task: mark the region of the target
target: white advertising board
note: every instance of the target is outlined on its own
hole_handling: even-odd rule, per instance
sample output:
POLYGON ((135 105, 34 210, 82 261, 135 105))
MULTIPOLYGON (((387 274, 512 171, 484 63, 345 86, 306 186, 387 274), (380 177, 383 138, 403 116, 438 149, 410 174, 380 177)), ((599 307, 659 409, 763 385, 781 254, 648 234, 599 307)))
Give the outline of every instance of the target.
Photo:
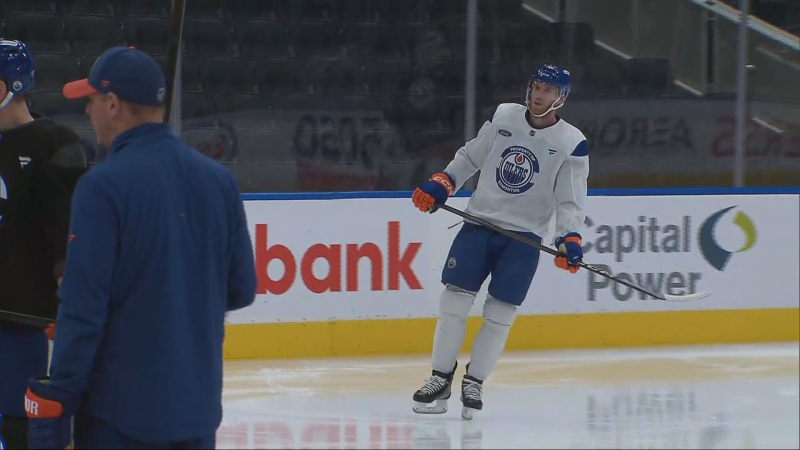
MULTIPOLYGON (((555 268, 549 255, 541 255, 539 269, 519 314, 549 314, 722 309, 788 308, 800 306, 799 255, 800 199, 795 195, 762 195, 740 196, 711 195, 705 196, 588 197, 587 218, 583 233, 586 263, 607 266, 612 273, 656 291, 676 294, 711 290, 712 296, 689 303, 665 302, 647 298, 627 288, 584 270, 573 275, 555 268)), ((407 198, 374 198, 366 199, 245 201, 255 251, 260 290, 255 305, 230 315, 228 323, 261 323, 435 317, 441 289, 440 274, 461 219, 442 210, 432 215, 418 212, 407 198)), ((483 288, 471 313, 479 316, 486 292, 483 288)), ((452 198, 448 203, 462 209, 469 199, 452 198)))

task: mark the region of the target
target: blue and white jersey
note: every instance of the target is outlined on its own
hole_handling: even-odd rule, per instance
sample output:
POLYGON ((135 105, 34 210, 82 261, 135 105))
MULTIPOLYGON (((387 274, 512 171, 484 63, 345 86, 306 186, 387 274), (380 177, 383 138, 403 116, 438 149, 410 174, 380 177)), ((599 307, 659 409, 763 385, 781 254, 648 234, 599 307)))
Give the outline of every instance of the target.
POLYGON ((544 129, 531 128, 525 117, 526 106, 509 103, 499 105, 491 121, 484 124, 476 137, 461 147, 445 170, 455 181, 456 189, 460 189, 466 181, 480 169, 481 174, 476 190, 469 201, 466 212, 509 230, 531 232, 544 237, 554 213, 556 217, 555 236, 562 236, 569 232, 580 232, 585 218, 584 207, 587 191, 587 181, 589 169, 588 149, 585 137, 576 127, 559 118, 557 123, 544 129))

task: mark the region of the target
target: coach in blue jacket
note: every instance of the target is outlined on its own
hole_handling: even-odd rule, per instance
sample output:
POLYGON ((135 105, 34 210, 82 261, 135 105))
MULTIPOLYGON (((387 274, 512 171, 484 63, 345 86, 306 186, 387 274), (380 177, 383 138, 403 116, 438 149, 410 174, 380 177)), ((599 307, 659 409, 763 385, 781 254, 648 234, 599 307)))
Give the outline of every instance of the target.
POLYGON ((88 98, 86 109, 98 137, 98 144, 110 148, 110 156, 81 179, 75 191, 65 271, 59 293, 60 299, 50 377, 30 381, 26 400, 31 448, 64 448, 70 444, 70 418, 74 415, 74 443, 76 448, 214 448, 216 431, 221 421, 224 321, 225 313, 251 305, 257 288, 253 252, 240 193, 236 181, 221 165, 185 145, 162 120, 166 79, 156 62, 142 51, 118 46, 102 54, 86 79, 67 84, 63 91, 67 98, 88 98))

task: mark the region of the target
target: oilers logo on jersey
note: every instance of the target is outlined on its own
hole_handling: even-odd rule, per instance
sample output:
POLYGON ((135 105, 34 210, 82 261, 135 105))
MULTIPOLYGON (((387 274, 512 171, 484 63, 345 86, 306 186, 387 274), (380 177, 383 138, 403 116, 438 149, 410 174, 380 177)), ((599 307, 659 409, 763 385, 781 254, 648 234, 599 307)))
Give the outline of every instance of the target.
POLYGON ((539 164, 533 152, 526 148, 519 146, 512 146, 502 152, 500 162, 496 170, 496 180, 499 187, 505 192, 512 194, 518 194, 523 193, 530 189, 534 184, 533 180, 534 174, 539 173, 539 164))

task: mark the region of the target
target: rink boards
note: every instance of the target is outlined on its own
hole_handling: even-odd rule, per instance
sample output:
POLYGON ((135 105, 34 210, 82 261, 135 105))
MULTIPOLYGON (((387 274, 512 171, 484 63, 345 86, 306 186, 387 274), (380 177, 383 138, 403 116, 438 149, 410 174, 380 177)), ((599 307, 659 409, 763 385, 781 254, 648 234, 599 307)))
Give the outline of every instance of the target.
MULTIPOLYGON (((536 276, 509 337, 507 350, 520 350, 785 341, 800 340, 800 191, 759 191, 594 191, 586 203, 587 215, 583 236, 586 263, 605 266, 614 274, 655 291, 676 294, 710 291, 711 296, 693 302, 677 303, 654 300, 584 270, 573 275, 555 268, 549 255, 542 255, 536 276)), ((351 193, 245 195, 245 206, 256 258, 259 292, 254 306, 229 314, 225 347, 226 358, 306 358, 429 353, 431 349, 443 267, 448 261, 448 248, 460 227, 459 218, 444 211, 424 215, 412 206, 409 192, 351 193)), ((482 323, 481 315, 487 281, 472 308, 464 352, 482 323)), ((463 210, 469 198, 457 197, 447 203, 463 210)))

